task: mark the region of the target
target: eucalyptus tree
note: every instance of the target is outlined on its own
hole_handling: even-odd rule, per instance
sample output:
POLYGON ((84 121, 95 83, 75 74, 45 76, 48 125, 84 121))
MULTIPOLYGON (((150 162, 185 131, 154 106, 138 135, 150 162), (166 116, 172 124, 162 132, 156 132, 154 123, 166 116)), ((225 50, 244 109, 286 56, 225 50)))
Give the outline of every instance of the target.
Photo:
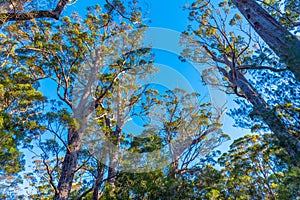
MULTIPOLYGON (((96 185, 98 189, 93 192, 94 198, 101 196, 104 198, 114 199, 127 198, 137 195, 142 195, 138 188, 134 189, 126 188, 125 185, 130 185, 138 187, 132 178, 135 177, 139 180, 148 182, 150 188, 151 180, 144 180, 150 177, 164 181, 168 181, 168 187, 164 187, 161 195, 169 195, 170 198, 175 197, 172 191, 180 194, 176 180, 180 180, 183 173, 193 167, 192 163, 223 142, 227 137, 220 129, 219 121, 221 114, 216 116, 212 114, 210 105, 203 103, 201 105, 199 95, 195 93, 189 94, 182 90, 178 89, 164 92, 149 88, 151 86, 146 84, 146 88, 138 85, 147 82, 147 78, 151 72, 151 68, 147 69, 148 74, 137 66, 134 70, 119 77, 118 84, 114 89, 112 95, 105 97, 100 109, 105 111, 91 129, 85 142, 85 146, 89 146, 89 150, 98 153, 94 156, 101 162, 109 166, 104 170, 103 164, 99 176, 95 179, 94 190, 96 185), (126 128, 126 122, 132 119, 137 120, 144 124, 144 129, 140 134, 139 131, 126 128), (123 183, 124 179, 132 183, 123 183), (101 188, 99 187, 106 182, 105 187, 101 188), (103 170, 107 172, 106 176, 103 170)), ((153 196, 155 192, 151 189, 143 188, 147 195, 153 196)), ((92 189, 86 191, 91 193, 92 189)))
POLYGON ((0 170, 1 192, 2 198, 13 198, 11 197, 5 197, 5 195, 16 193, 13 190, 17 183, 22 182, 17 173, 24 169, 25 162, 23 153, 19 150, 23 147, 27 147, 32 139, 36 138, 37 129, 41 128, 38 126, 39 114, 42 110, 42 109, 39 105, 44 102, 44 98, 41 93, 37 89, 38 85, 33 80, 31 75, 25 67, 20 64, 15 51, 16 47, 16 43, 4 34, 1 34, 0 53, 2 62, 0 68, 0 99, 1 103, 0 108, 0 135, 1 139, 0 162, 0 170))
MULTIPOLYGON (((175 199, 192 198, 194 194, 193 190, 190 184, 190 179, 186 177, 186 174, 195 170, 195 166, 199 163, 199 159, 205 156, 213 149, 227 139, 227 135, 223 134, 220 128, 219 119, 219 115, 215 116, 211 111, 210 105, 206 103, 200 103, 198 94, 194 93, 188 93, 180 89, 174 89, 160 94, 153 99, 155 104, 150 103, 149 109, 144 117, 146 122, 144 131, 139 135, 133 135, 129 134, 124 141, 124 147, 127 152, 121 164, 126 165, 131 164, 132 169, 128 167, 122 168, 128 171, 118 171, 115 181, 115 185, 112 192, 111 188, 103 188, 103 199, 127 199, 134 198, 145 199, 149 198, 158 199, 175 199), (140 155, 136 156, 137 152, 140 155)), ((137 107, 144 106, 146 100, 151 98, 145 98, 136 104, 137 107)))
POLYGON ((293 162, 285 150, 279 146, 278 140, 269 134, 260 134, 256 133, 236 139, 230 146, 229 150, 220 156, 220 152, 213 152, 198 162, 198 166, 185 174, 190 181, 186 190, 191 192, 189 194, 192 199, 296 199, 300 197, 299 189, 300 185, 299 181, 299 168, 293 162))
MULTIPOLYGON (((72 186, 72 181, 77 168, 78 157, 82 146, 82 142, 83 126, 78 126, 82 119, 86 120, 93 110, 98 108, 105 96, 108 95, 116 84, 118 78, 122 73, 132 70, 139 62, 132 60, 131 63, 127 63, 126 59, 131 56, 130 50, 137 48, 138 42, 138 38, 129 40, 130 31, 134 25, 130 20, 132 20, 140 29, 144 29, 139 22, 140 13, 133 8, 132 13, 127 13, 125 8, 120 1, 116 1, 115 4, 107 4, 103 12, 99 6, 91 7, 87 16, 83 21, 79 16, 75 14, 71 17, 65 17, 57 23, 45 21, 35 21, 19 22, 6 26, 6 34, 15 41, 18 48, 16 51, 22 63, 26 68, 29 71, 42 79, 48 79, 52 81, 56 84, 57 96, 69 109, 73 109, 75 117, 77 116, 77 120, 71 117, 65 117, 69 114, 67 109, 63 119, 68 122, 66 128, 67 136, 60 138, 63 145, 65 145, 65 154, 59 176, 58 186, 53 185, 55 193, 55 199, 67 199, 72 186), (75 81, 85 77, 77 75, 84 69, 89 67, 94 71, 93 80, 88 79, 88 84, 84 85, 82 96, 77 99, 72 98, 75 81), (107 42, 110 37, 119 33, 128 34, 127 43, 122 46, 117 45, 121 43, 111 43, 107 42), (84 95, 92 94, 92 90, 97 92, 93 93, 94 102, 88 102, 84 99, 84 95), (103 82, 95 90, 93 81, 99 78, 103 82), (120 23, 115 23, 114 19, 119 13, 123 13, 125 18, 116 20, 120 23), (104 72, 108 69, 108 73, 104 72)), ((147 63, 141 63, 141 66, 147 66, 147 63)))
POLYGON ((296 28, 300 26, 300 10, 298 9, 300 6, 299 1, 258 1, 263 5, 260 5, 254 0, 247 1, 243 0, 232 0, 233 3, 239 10, 258 34, 280 58, 282 62, 286 64, 288 70, 290 70, 295 76, 298 81, 300 81, 300 72, 299 68, 300 64, 300 41, 296 36, 289 32, 291 30, 297 33, 300 29, 296 28), (280 8, 284 7, 284 9, 280 8), (266 12, 269 11, 270 13, 266 12))
MULTIPOLYGON (((30 80, 37 84, 40 79, 56 84, 57 97, 61 103, 55 101, 41 102, 45 98, 40 97, 40 106, 46 106, 39 120, 40 129, 37 134, 36 145, 40 150, 34 149, 37 176, 30 173, 26 175, 32 187, 39 182, 37 195, 30 195, 34 200, 43 197, 61 199, 91 197, 91 191, 95 200, 111 188, 115 194, 114 186, 120 171, 118 167, 121 160, 118 152, 105 149, 101 143, 94 142, 103 136, 119 151, 126 148, 134 153, 139 139, 125 141, 124 137, 129 134, 123 130, 126 120, 137 116, 150 118, 153 113, 150 109, 155 105, 161 109, 165 106, 169 107, 164 113, 158 118, 166 122, 160 123, 157 131, 148 124, 148 136, 159 131, 161 135, 157 136, 153 148, 160 147, 159 137, 163 138, 165 144, 174 140, 174 134, 181 139, 188 138, 192 140, 188 151, 170 146, 171 160, 174 166, 170 169, 170 174, 179 174, 179 155, 186 152, 191 158, 186 156, 182 163, 185 170, 198 155, 196 149, 205 144, 204 140, 211 133, 215 133, 216 137, 209 140, 219 139, 220 135, 218 121, 203 109, 208 105, 192 106, 197 104, 196 95, 183 95, 183 91, 177 91, 180 97, 171 94, 157 98, 157 91, 143 87, 141 80, 153 71, 149 48, 140 48, 142 34, 145 28, 140 22, 141 14, 134 8, 128 13, 125 7, 119 0, 106 4, 103 10, 98 6, 89 8, 86 18, 82 19, 74 13, 71 17, 65 17, 58 22, 46 21, 19 21, 5 26, 5 34, 14 44, 14 61, 18 70, 22 66, 30 76, 30 80), (108 185, 104 191, 102 185, 108 181, 108 185), (173 118, 167 119, 172 111, 173 118), (162 99, 169 102, 163 105, 162 99), (100 144, 100 150, 94 147, 100 144), (105 168, 103 164, 110 166, 105 168), (195 155, 190 154, 193 150, 195 155)), ((145 149, 153 140, 144 142, 145 149)))
MULTIPOLYGON (((150 53, 150 48, 139 48, 140 43, 143 30, 143 28, 138 29, 140 30, 134 31, 122 38, 117 37, 118 42, 114 39, 113 43, 117 46, 122 46, 128 50, 122 49, 122 48, 115 50, 125 57, 119 59, 108 68, 106 70, 103 74, 101 74, 98 82, 96 92, 101 94, 101 90, 105 90, 109 78, 115 79, 115 85, 106 96, 103 96, 101 102, 95 104, 96 109, 90 121, 88 129, 88 134, 83 138, 85 146, 97 158, 99 162, 107 166, 107 177, 102 175, 102 179, 106 179, 110 188, 114 188, 116 177, 122 157, 121 153, 124 148, 124 138, 128 133, 124 129, 128 121, 132 120, 132 118, 142 118, 149 111, 150 107, 159 101, 155 97, 158 92, 147 88, 147 79, 155 70, 152 61, 152 57, 150 53), (116 77, 112 77, 110 73, 116 65, 123 66, 125 70, 116 77), (142 104, 139 106, 136 104, 142 104)), ((105 182, 102 180, 96 180, 99 182, 105 182)), ((99 188, 102 184, 98 184, 99 188)))
POLYGON ((266 46, 260 38, 253 34, 251 28, 243 23, 242 17, 238 13, 232 14, 232 8, 229 6, 227 1, 221 2, 218 6, 205 1, 197 1, 186 8, 190 11, 189 19, 192 22, 187 31, 183 33, 183 37, 182 44, 187 46, 182 54, 196 62, 203 63, 211 67, 204 71, 204 79, 210 84, 218 85, 228 93, 233 93, 239 97, 245 99, 243 110, 233 111, 232 114, 236 115, 238 124, 243 121, 241 116, 245 117, 242 113, 247 113, 250 117, 246 120, 253 122, 250 118, 254 119, 256 125, 262 127, 262 121, 267 124, 269 128, 276 136, 284 147, 299 165, 298 159, 300 151, 299 137, 289 127, 293 126, 294 122, 282 119, 275 110, 275 107, 291 102, 294 107, 299 107, 299 99, 296 98, 299 91, 297 82, 286 70, 274 53, 266 46), (222 76, 221 80, 216 79, 213 75, 217 70, 222 76), (278 84, 273 84, 274 80, 277 80, 278 84), (252 75, 250 81, 246 79, 252 75), (288 83, 284 82, 288 79, 288 83), (253 108, 251 112, 251 104, 253 108))
POLYGON ((247 135, 234 141, 230 147, 229 151, 225 153, 219 158, 219 162, 224 168, 221 169, 223 176, 222 180, 223 186, 222 192, 226 198, 246 198, 279 199, 293 199, 298 198, 300 194, 299 191, 300 184, 297 177, 299 176, 299 168, 293 164, 284 149, 278 146, 278 140, 271 135, 267 134, 261 135, 247 135), (288 182, 293 178, 295 182, 288 182))

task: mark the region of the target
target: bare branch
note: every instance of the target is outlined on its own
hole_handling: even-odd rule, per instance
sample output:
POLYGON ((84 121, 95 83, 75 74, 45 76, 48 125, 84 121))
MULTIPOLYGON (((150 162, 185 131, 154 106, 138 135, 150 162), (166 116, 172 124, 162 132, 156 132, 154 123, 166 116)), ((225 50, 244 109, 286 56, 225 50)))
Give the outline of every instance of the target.
POLYGON ((87 190, 83 193, 77 198, 75 199, 77 200, 81 200, 87 195, 91 192, 93 191, 94 187, 93 185, 92 187, 87 190))
POLYGON ((40 18, 52 18, 58 20, 64 8, 68 2, 68 0, 60 0, 55 9, 53 10, 43 10, 37 11, 23 12, 21 13, 15 12, 1 13, 0 16, 1 21, 0 22, 0 26, 9 21, 19 21, 35 19, 40 18))
POLYGON ((77 168, 74 172, 74 173, 78 171, 83 167, 87 164, 85 163, 89 163, 88 162, 91 158, 92 156, 91 155, 78 167, 77 168))
POLYGON ((272 67, 266 66, 255 66, 242 65, 240 66, 239 67, 238 65, 237 70, 243 70, 247 69, 245 70, 258 69, 265 69, 275 72, 280 72, 288 70, 286 69, 288 68, 277 69, 272 67))
POLYGON ((49 177, 48 180, 48 181, 53 189, 54 189, 56 195, 57 193, 58 195, 58 190, 53 181, 53 178, 52 173, 49 167, 49 166, 46 161, 44 157, 43 159, 43 163, 46 168, 47 173, 49 177))
POLYGON ((105 0, 108 5, 112 7, 112 9, 119 13, 120 15, 121 16, 126 19, 128 20, 132 20, 131 19, 123 14, 120 10, 116 8, 116 6, 112 4, 109 0, 105 0))
POLYGON ((48 131, 52 133, 61 141, 68 151, 69 151, 68 145, 67 145, 60 135, 58 135, 58 133, 52 129, 53 128, 49 126, 49 127, 46 128, 48 131))

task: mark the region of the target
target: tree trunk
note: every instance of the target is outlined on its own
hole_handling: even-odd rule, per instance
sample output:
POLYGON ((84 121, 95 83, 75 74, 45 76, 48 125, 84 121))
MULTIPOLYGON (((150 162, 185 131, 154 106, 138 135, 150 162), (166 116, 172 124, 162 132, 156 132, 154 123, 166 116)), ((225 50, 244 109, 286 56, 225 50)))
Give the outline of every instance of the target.
POLYGON ((64 160, 62 164, 62 168, 58 185, 57 190, 58 188, 58 193, 55 195, 54 200, 67 200, 72 187, 72 183, 75 172, 77 168, 78 156, 80 150, 82 145, 81 133, 73 128, 68 129, 68 146, 66 154, 64 160))
POLYGON ((97 176, 94 184, 93 193, 93 200, 98 200, 99 198, 100 200, 99 195, 100 188, 103 182, 104 168, 103 164, 99 162, 98 164, 97 171, 97 176))
MULTIPOLYGON (((112 136, 115 146, 116 144, 117 149, 120 149, 120 139, 122 131, 122 128, 124 124, 124 120, 125 106, 124 101, 122 97, 122 92, 120 87, 117 91, 116 96, 116 109, 117 113, 116 114, 116 118, 117 122, 115 130, 112 132, 112 136)), ((109 157, 110 161, 108 172, 108 182, 113 189, 115 186, 117 171, 119 163, 119 152, 116 152, 112 149, 111 149, 109 157)), ((110 127, 110 124, 107 125, 110 127)))
POLYGON ((300 154, 300 143, 297 137, 296 137, 286 129, 285 125, 272 109, 271 110, 267 103, 264 100, 251 85, 247 80, 241 73, 237 71, 237 77, 234 81, 231 77, 227 77, 231 82, 239 87, 243 92, 247 100, 253 105, 255 114, 262 118, 264 122, 268 125, 270 129, 275 135, 278 139, 281 145, 295 161, 298 166, 300 166, 300 160, 299 162, 300 154))
POLYGON ((235 5, 248 21, 250 24, 260 36, 280 58, 286 64, 288 69, 293 73, 298 81, 300 81, 300 41, 285 28, 282 26, 269 14, 257 3, 253 0, 232 0, 235 5))
MULTIPOLYGON (((108 173, 108 182, 112 188, 114 188, 116 179, 118 165, 119 163, 119 152, 115 152, 114 151, 110 152, 110 161, 108 173)), ((120 142, 121 130, 117 124, 116 130, 113 133, 113 139, 117 141, 116 145, 119 150, 120 146, 120 142)))
POLYGON ((176 179, 178 174, 178 167, 179 163, 179 159, 176 155, 177 158, 173 159, 175 158, 171 159, 173 160, 171 164, 170 165, 169 175, 167 175, 171 178, 172 184, 170 186, 169 191, 170 193, 168 197, 166 198, 169 200, 170 200, 174 199, 177 195, 177 191, 178 187, 176 179))

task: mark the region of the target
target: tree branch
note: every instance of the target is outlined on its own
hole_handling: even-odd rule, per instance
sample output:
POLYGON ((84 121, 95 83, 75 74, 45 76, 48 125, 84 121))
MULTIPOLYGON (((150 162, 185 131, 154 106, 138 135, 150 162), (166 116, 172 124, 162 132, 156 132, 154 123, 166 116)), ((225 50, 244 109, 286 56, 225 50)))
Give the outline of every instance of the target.
POLYGON ((286 69, 288 68, 277 69, 272 67, 266 66, 254 66, 244 65, 240 65, 242 66, 238 66, 237 69, 238 70, 242 70, 247 69, 245 70, 258 69, 265 69, 275 72, 280 72, 288 70, 286 69))
POLYGON ((18 21, 35 19, 40 18, 52 18, 58 20, 64 8, 68 2, 68 0, 60 0, 55 9, 53 10, 43 10, 37 11, 23 12, 21 13, 15 12, 1 13, 0 16, 1 21, 0 22, 0 26, 9 21, 18 21))
POLYGON ((120 14, 120 16, 121 16, 126 19, 129 20, 131 20, 130 17, 125 16, 119 9, 108 0, 105 0, 107 4, 111 7, 112 7, 112 9, 116 11, 116 12, 120 14))
POLYGON ((92 187, 87 190, 78 197, 77 196, 76 200, 81 200, 88 194, 93 191, 94 187, 93 185, 92 187))

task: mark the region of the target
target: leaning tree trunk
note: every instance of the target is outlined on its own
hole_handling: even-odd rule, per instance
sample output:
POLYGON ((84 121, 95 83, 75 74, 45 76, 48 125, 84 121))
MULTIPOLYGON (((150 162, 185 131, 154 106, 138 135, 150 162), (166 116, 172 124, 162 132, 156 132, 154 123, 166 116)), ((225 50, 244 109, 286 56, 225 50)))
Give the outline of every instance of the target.
POLYGON ((264 122, 268 125, 270 129, 275 135, 279 139, 280 144, 295 161, 298 167, 300 164, 300 142, 297 137, 296 137, 291 133, 287 130, 285 125, 272 109, 268 105, 256 90, 252 86, 248 81, 241 73, 237 71, 237 77, 234 79, 231 78, 231 76, 227 77, 231 83, 239 87, 243 92, 247 100, 253 105, 254 109, 254 113, 258 116, 263 119, 264 122))
MULTIPOLYGON (((61 172, 57 188, 58 192, 55 195, 54 200, 67 200, 69 196, 70 192, 72 188, 72 184, 75 172, 77 171, 78 155, 81 150, 82 146, 82 141, 83 133, 85 133, 88 123, 88 121, 92 112, 91 107, 92 104, 88 104, 88 99, 91 90, 85 89, 84 96, 83 94, 79 104, 76 108, 73 108, 73 113, 76 119, 74 119, 77 123, 80 122, 80 126, 79 127, 75 125, 70 125, 70 128, 68 130, 68 137, 67 142, 66 152, 62 166, 61 172)), ((90 88, 89 84, 88 87, 86 88, 90 88)))
POLYGON ((58 188, 58 193, 55 195, 54 200, 67 200, 72 187, 73 178, 77 168, 78 156, 80 150, 82 145, 82 141, 80 132, 79 131, 74 129, 75 128, 70 128, 68 131, 68 146, 66 154, 64 160, 62 164, 62 168, 58 185, 57 190, 58 188))
POLYGON ((257 3, 253 0, 233 0, 233 2, 239 10, 244 16, 255 30, 260 36, 280 58, 286 64, 288 69, 293 73, 298 81, 300 81, 300 41, 285 28, 281 25, 269 14, 257 3))

